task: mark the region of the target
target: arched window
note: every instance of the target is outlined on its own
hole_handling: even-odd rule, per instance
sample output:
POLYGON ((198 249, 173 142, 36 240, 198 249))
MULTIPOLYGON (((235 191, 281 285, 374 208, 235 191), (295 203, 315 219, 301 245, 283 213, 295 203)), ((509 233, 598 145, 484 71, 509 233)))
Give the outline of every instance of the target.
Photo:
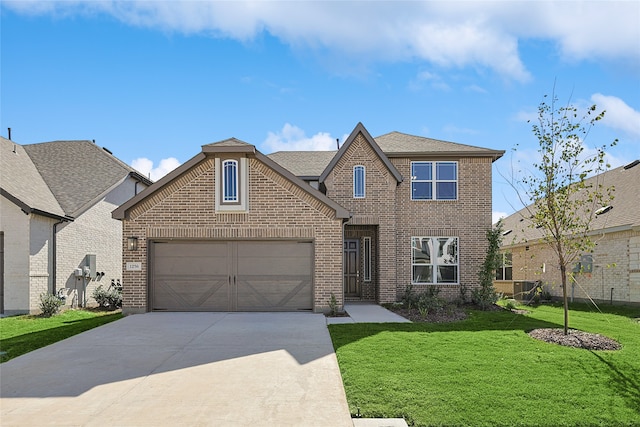
POLYGON ((366 174, 365 167, 361 165, 358 165, 353 167, 353 198, 365 198, 365 194, 366 174))
POLYGON ((223 202, 227 203, 230 202, 238 202, 238 164, 237 160, 225 160, 222 165, 223 172, 222 177, 222 182, 223 202))

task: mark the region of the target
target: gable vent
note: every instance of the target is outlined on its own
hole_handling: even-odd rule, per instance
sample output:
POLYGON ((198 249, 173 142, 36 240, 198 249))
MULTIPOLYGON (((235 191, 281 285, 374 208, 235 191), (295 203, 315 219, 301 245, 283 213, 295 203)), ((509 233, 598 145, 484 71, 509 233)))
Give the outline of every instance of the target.
POLYGON ((639 164, 640 164, 640 160, 636 160, 628 164, 623 167, 624 170, 627 170, 639 164))
POLYGON ((609 205, 608 206, 602 207, 596 210, 595 213, 597 215, 601 215, 610 211, 613 207, 614 206, 609 205))
POLYGON ((501 234, 504 236, 508 235, 509 234, 514 230, 510 229, 505 231, 501 234))

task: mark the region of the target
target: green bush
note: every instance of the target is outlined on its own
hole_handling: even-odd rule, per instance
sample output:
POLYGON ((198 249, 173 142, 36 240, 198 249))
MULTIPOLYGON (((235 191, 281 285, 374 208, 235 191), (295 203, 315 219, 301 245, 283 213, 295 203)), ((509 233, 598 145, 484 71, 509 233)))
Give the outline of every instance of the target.
POLYGON ((50 317, 58 313, 62 305, 64 305, 64 299, 54 295, 46 293, 42 293, 40 296, 40 308, 43 317, 50 317))
POLYGON ((416 305, 422 316, 426 315, 426 313, 431 312, 442 310, 446 304, 446 301, 438 296, 440 291, 440 289, 434 286, 428 287, 426 291, 421 293, 418 295, 416 305))
POLYGON ((101 308, 109 310, 115 310, 122 307, 122 294, 121 290, 112 288, 105 290, 100 284, 92 294, 93 299, 94 298, 101 308))

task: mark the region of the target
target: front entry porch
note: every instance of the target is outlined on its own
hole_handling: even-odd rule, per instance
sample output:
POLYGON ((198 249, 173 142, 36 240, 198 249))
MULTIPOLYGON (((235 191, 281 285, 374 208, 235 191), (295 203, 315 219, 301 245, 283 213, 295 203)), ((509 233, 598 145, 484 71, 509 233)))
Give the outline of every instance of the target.
POLYGON ((377 226, 371 225, 347 225, 345 228, 343 248, 344 276, 344 291, 345 301, 365 301, 376 302, 377 298, 378 288, 377 284, 378 280, 377 267, 378 263, 377 248, 377 226))

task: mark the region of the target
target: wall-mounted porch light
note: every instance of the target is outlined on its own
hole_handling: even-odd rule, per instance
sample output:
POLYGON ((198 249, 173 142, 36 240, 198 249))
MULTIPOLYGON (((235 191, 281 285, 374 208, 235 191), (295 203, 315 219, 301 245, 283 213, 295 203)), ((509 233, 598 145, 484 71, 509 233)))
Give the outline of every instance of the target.
POLYGON ((129 251, 136 251, 138 248, 138 238, 136 237, 129 237, 127 240, 127 246, 129 251))

